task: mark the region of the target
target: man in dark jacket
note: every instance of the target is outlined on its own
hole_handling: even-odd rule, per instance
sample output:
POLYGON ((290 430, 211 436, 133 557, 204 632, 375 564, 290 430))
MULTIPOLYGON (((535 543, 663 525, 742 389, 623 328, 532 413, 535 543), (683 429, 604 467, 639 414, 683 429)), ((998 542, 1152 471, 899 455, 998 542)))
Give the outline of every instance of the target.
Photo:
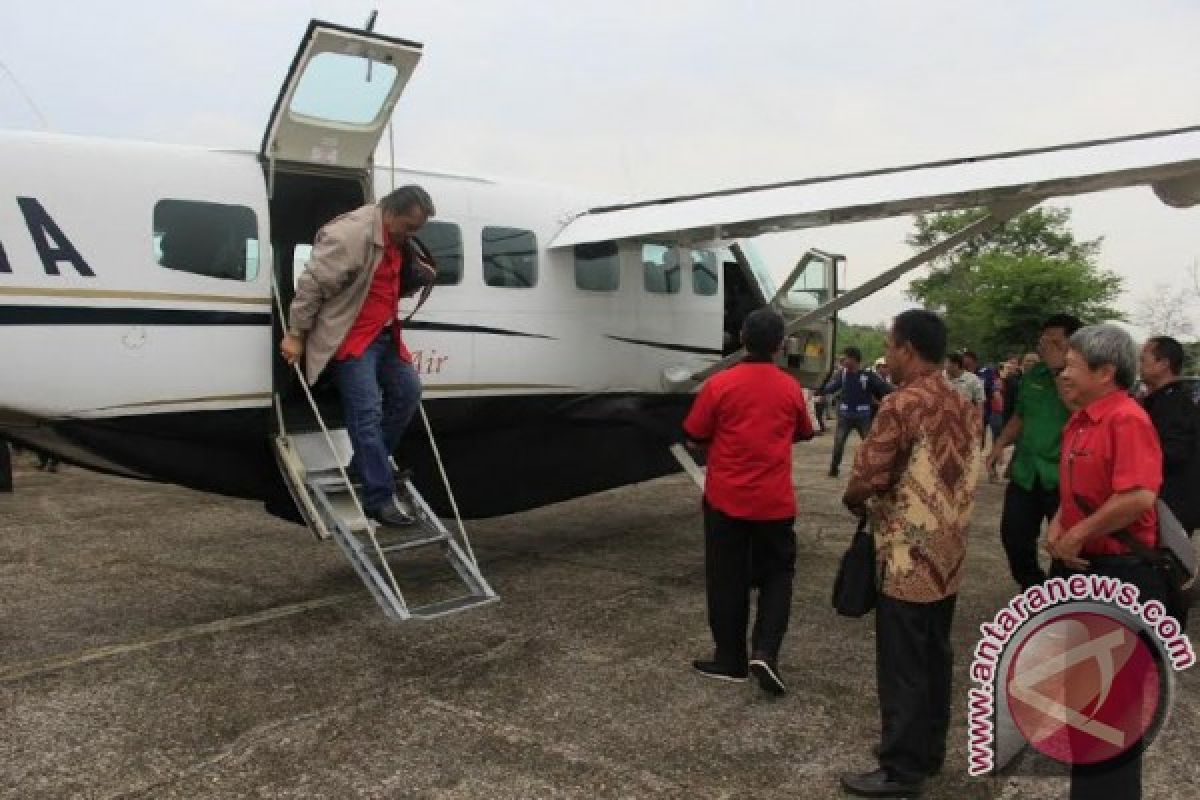
POLYGON ((1141 377, 1149 392, 1142 402, 1158 434, 1163 454, 1164 481, 1161 496, 1164 503, 1173 511, 1185 530, 1192 534, 1200 524, 1200 407, 1196 404, 1194 387, 1188 382, 1180 380, 1185 353, 1179 341, 1167 336, 1157 336, 1148 340, 1142 348, 1139 365, 1141 377))
POLYGON ((878 400, 894 389, 873 371, 862 369, 862 352, 856 347, 847 347, 843 353, 841 372, 822 389, 824 394, 840 393, 841 397, 838 407, 834 446, 829 472, 830 478, 838 476, 846 442, 852 430, 857 431, 861 439, 865 439, 869 432, 874 408, 878 400))

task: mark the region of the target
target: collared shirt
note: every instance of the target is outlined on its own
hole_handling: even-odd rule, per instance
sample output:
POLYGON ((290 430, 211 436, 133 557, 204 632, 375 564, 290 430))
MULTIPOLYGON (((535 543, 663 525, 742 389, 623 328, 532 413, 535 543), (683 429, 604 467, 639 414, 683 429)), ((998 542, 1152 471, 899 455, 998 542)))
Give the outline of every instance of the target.
POLYGON ((402 359, 408 363, 411 359, 401 337, 397 314, 401 288, 401 275, 404 264, 403 251, 395 245, 388 231, 384 229, 384 252, 374 274, 364 303, 335 356, 336 359, 359 358, 385 328, 391 326, 396 345, 402 359))
POLYGON ((947 374, 946 379, 950 386, 958 392, 966 399, 973 404, 982 404, 985 399, 984 386, 982 380, 974 374, 963 370, 957 378, 952 378, 947 374))
MULTIPOLYGON (((1125 391, 1114 391, 1091 403, 1071 416, 1063 435, 1060 494, 1061 528, 1066 532, 1099 508, 1114 494, 1143 488, 1157 495, 1162 485, 1162 453, 1155 430, 1145 411, 1125 391), (1081 508, 1078 498, 1091 510, 1081 508)), ((1157 546, 1157 512, 1153 507, 1140 515, 1128 529, 1135 539, 1151 548, 1157 546)), ((1082 549, 1082 555, 1112 555, 1129 554, 1129 550, 1110 534, 1088 540, 1082 549)))
POLYGON ((1063 429, 1070 415, 1058 392, 1054 374, 1044 363, 1038 363, 1023 376, 1018 388, 1015 412, 1022 419, 1022 429, 1017 441, 1012 461, 1011 480, 1022 488, 1030 491, 1036 482, 1046 489, 1056 489, 1059 484, 1059 465, 1063 429))
POLYGON ((884 398, 870 433, 856 454, 851 483, 865 482, 876 496, 870 507, 884 595, 909 602, 935 602, 958 592, 966 550, 967 531, 981 467, 980 437, 982 421, 975 408, 948 384, 939 370, 916 378, 884 398))
POLYGON ((684 422, 684 432, 693 440, 710 442, 705 485, 705 497, 710 506, 731 517, 750 520, 781 520, 794 517, 797 512, 792 478, 792 443, 797 438, 806 439, 812 437, 812 428, 803 392, 795 379, 771 362, 745 361, 708 379, 701 390, 684 422))

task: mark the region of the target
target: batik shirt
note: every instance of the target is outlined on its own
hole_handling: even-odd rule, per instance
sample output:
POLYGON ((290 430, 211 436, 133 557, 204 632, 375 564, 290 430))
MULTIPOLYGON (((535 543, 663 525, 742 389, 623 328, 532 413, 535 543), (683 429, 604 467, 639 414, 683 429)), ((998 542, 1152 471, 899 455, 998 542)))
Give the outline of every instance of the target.
POLYGON ((958 593, 965 556, 968 525, 981 466, 980 437, 982 420, 974 407, 948 384, 940 372, 931 372, 914 379, 883 400, 870 433, 856 455, 851 483, 864 482, 875 492, 868 508, 874 531, 882 593, 907 602, 932 603, 958 593))

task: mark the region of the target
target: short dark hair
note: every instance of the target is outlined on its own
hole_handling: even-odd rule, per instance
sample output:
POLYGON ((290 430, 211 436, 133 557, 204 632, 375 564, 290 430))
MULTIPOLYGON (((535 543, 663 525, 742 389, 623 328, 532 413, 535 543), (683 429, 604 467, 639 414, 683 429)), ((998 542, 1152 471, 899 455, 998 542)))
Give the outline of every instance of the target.
POLYGON ((1181 343, 1172 337, 1163 335, 1152 337, 1146 341, 1152 346, 1152 351, 1158 360, 1164 359, 1168 361, 1170 371, 1174 376, 1182 373, 1184 364, 1185 352, 1181 343))
POLYGON ((946 356, 947 329, 943 320, 936 314, 927 310, 913 309, 901 313, 893 319, 892 330, 893 345, 898 346, 905 343, 910 344, 919 356, 925 361, 932 364, 941 364, 946 356))
POLYGON ((378 204, 383 210, 396 214, 406 213, 415 207, 420 209, 425 215, 430 217, 435 216, 436 212, 432 199, 426 190, 416 185, 406 185, 398 188, 383 197, 378 204))
POLYGON ((853 346, 848 346, 843 351, 843 356, 854 359, 860 363, 862 362, 862 353, 860 348, 853 346))
POLYGON ((978 355, 973 351, 968 349, 962 351, 961 355, 963 359, 970 358, 977 363, 979 362, 978 355))
POLYGON ((784 338, 785 324, 781 315, 769 308, 760 308, 749 314, 745 319, 742 326, 742 333, 745 347, 750 354, 761 357, 770 356, 778 350, 784 338))
POLYGON ((946 355, 946 360, 960 368, 964 368, 964 363, 963 354, 951 352, 946 355))
POLYGON ((1059 313, 1048 317, 1043 323, 1040 330, 1043 331, 1054 328, 1060 328, 1068 338, 1080 329, 1083 325, 1082 321, 1077 317, 1073 315, 1064 313, 1059 313))

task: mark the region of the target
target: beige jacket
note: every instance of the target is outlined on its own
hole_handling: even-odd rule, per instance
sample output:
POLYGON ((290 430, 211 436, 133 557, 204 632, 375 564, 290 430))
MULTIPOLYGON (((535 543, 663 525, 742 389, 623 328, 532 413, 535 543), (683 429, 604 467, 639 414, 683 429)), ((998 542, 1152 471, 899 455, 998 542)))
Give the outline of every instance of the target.
MULTIPOLYGON (((318 230, 309 263, 297 282, 296 291, 289 312, 289 332, 301 334, 305 339, 305 373, 310 385, 314 383, 340 347, 366 301, 372 281, 383 257, 385 246, 381 209, 373 203, 337 217, 318 230)), ((410 296, 435 280, 436 268, 424 260, 409 238, 402 246, 404 258, 401 280, 402 295, 410 296)))

